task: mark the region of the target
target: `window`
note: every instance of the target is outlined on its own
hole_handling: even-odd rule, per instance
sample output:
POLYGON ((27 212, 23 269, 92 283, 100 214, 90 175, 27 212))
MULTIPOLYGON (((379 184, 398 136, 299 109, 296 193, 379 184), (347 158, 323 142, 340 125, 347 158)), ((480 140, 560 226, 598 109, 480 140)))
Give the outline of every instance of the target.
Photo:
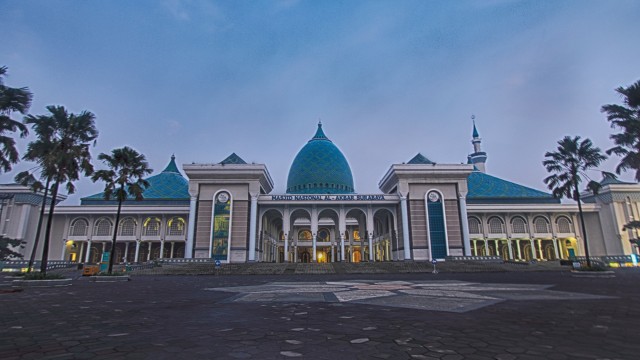
POLYGON ((480 234, 482 233, 480 223, 480 221, 476 218, 471 217, 471 218, 468 219, 469 231, 469 233, 474 234, 480 234))
POLYGON ((161 222, 159 218, 153 217, 151 217, 146 219, 143 225, 143 235, 146 236, 159 236, 160 234, 160 226, 161 222))
POLYGON ((177 217, 173 217, 175 218, 170 219, 167 224, 167 235, 170 236, 180 236, 185 234, 185 221, 183 218, 177 217))
POLYGON ((111 235, 111 230, 112 226, 111 221, 105 218, 102 218, 97 221, 94 230, 94 235, 97 236, 107 236, 111 235))
POLYGON ((131 218, 126 218, 121 221, 119 231, 119 235, 124 236, 134 236, 136 235, 136 231, 137 225, 135 220, 131 218))
POLYGON ((559 217, 557 220, 557 229, 559 233, 571 233, 573 232, 572 228, 571 223, 566 217, 559 217))
POLYGON ((330 241, 330 233, 328 229, 324 228, 323 228, 318 231, 318 241, 326 242, 330 241))
POLYGON ((549 224, 545 217, 537 217, 534 221, 534 228, 536 233, 550 233, 549 224))
POLYGON ((88 225, 88 221, 84 219, 78 219, 74 220, 69 231, 69 235, 72 236, 86 236, 87 234, 88 225))
POLYGON ((500 218, 496 217, 492 217, 488 222, 489 228, 489 233, 494 234, 500 234, 505 233, 504 228, 503 222, 500 218))
POLYGON ((512 232, 515 233, 526 233, 528 232, 527 225, 524 219, 520 217, 516 217, 514 218, 513 218, 511 223, 512 227, 512 232))
POLYGON ((298 234, 298 239, 301 240, 312 240, 312 235, 310 231, 308 230, 301 230, 298 234))

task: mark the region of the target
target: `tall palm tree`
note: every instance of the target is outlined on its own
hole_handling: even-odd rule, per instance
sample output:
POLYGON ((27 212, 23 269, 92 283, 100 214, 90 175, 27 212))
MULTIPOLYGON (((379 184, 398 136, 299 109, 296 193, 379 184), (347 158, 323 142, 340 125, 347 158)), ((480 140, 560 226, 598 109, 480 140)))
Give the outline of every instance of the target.
MULTIPOLYGON (((579 213, 583 237, 587 267, 591 268, 586 230, 579 187, 584 178, 589 179, 585 171, 596 167, 607 158, 598 147, 594 147, 590 139, 581 140, 580 136, 571 137, 566 135, 562 140, 558 141, 558 146, 556 151, 552 152, 547 152, 543 164, 548 172, 553 174, 544 179, 545 183, 552 192, 553 196, 557 198, 561 198, 565 197, 575 200, 578 204, 579 213)), ((587 187, 593 191, 596 192, 600 184, 594 181, 589 181, 587 187)))
POLYGON ((620 128, 621 132, 610 136, 616 146, 606 151, 607 154, 614 154, 622 157, 615 171, 619 174, 625 170, 635 170, 635 179, 640 182, 640 79, 636 82, 628 87, 618 87, 616 90, 623 98, 624 105, 611 104, 602 106, 601 111, 607 114, 607 118, 613 128, 620 128))
POLYGON ((8 132, 20 132, 20 137, 24 137, 28 135, 27 127, 19 121, 14 120, 10 117, 13 112, 18 112, 22 114, 26 114, 31 104, 33 95, 26 87, 20 88, 12 88, 5 85, 3 79, 7 71, 7 67, 3 66, 0 69, 0 164, 0 168, 5 172, 11 171, 12 165, 17 163, 19 159, 18 152, 15 145, 15 141, 12 137, 5 135, 8 132))
POLYGON ((118 202, 111 251, 111 255, 109 261, 108 273, 111 274, 114 262, 117 234, 120 218, 122 203, 130 196, 139 201, 143 199, 143 193, 150 184, 142 178, 153 171, 149 166, 144 155, 140 154, 135 150, 126 146, 122 148, 113 149, 110 155, 104 153, 98 154, 98 159, 104 162, 109 169, 96 171, 92 176, 92 181, 96 182, 99 180, 105 182, 104 196, 105 200, 110 200, 113 196, 118 202))
POLYGON ((91 162, 90 145, 94 143, 98 135, 95 125, 95 115, 85 110, 79 114, 70 113, 62 106, 48 106, 49 115, 26 116, 24 120, 25 124, 31 125, 36 135, 37 139, 29 144, 23 159, 36 162, 42 169, 41 176, 51 183, 51 196, 43 246, 43 251, 41 265, 41 272, 46 275, 50 237, 53 215, 60 186, 64 186, 69 194, 76 192, 73 182, 79 180, 81 175, 88 176, 93 173, 93 166, 91 162))

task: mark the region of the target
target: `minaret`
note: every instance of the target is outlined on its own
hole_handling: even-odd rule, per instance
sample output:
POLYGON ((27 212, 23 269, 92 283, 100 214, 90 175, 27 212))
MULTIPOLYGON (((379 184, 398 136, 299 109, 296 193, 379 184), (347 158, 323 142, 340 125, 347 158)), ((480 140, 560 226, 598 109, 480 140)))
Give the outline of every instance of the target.
POLYGON ((486 172, 485 165, 487 158, 486 153, 481 150, 481 139, 477 130, 475 123, 475 116, 473 115, 471 116, 473 123, 473 130, 471 143, 472 143, 474 148, 474 152, 468 155, 468 163, 473 164, 477 170, 484 173, 486 172))

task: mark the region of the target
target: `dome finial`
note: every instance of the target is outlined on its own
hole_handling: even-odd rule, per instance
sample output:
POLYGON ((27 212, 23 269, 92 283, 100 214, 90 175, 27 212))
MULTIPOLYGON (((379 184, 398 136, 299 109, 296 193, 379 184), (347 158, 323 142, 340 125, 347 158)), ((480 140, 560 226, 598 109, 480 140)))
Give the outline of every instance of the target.
POLYGON ((314 136, 310 141, 317 140, 326 140, 330 141, 324 133, 322 129, 322 124, 321 120, 319 120, 317 130, 314 136))
POLYGON ((162 172, 165 173, 169 172, 170 173, 176 173, 180 174, 179 170, 175 162, 175 156, 176 155, 172 154, 171 159, 169 163, 166 167, 162 172))
POLYGON ((473 124, 473 130, 472 137, 475 138, 479 138, 479 134, 476 127, 475 120, 475 115, 471 115, 471 117, 473 124))

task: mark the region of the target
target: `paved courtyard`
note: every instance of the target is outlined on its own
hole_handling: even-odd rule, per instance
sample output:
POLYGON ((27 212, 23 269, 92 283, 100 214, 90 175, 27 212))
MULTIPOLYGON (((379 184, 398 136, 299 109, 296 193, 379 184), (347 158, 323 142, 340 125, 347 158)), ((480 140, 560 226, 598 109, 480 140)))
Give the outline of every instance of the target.
POLYGON ((75 280, 71 286, 55 288, 29 288, 21 292, 0 294, 0 359, 285 359, 292 358, 325 359, 638 359, 640 348, 635 336, 640 318, 640 270, 617 270, 615 279, 574 278, 567 272, 420 274, 240 276, 137 276, 129 283, 93 283, 85 279, 75 280))

